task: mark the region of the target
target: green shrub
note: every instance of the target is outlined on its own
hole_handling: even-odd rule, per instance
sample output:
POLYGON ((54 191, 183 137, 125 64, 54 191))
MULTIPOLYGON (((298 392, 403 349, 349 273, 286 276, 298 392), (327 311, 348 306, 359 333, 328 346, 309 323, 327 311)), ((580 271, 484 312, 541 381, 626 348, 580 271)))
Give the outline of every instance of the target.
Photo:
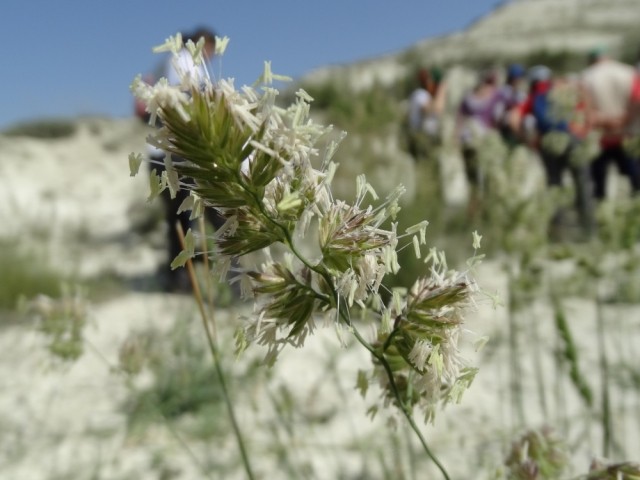
POLYGON ((390 93, 389 88, 377 84, 366 90, 355 92, 335 81, 330 81, 321 85, 301 85, 313 98, 313 108, 316 112, 320 111, 326 115, 326 122, 353 133, 359 133, 386 130, 391 125, 397 124, 401 120, 400 99, 390 93))
POLYGON ((40 139, 61 139, 68 138, 74 135, 77 130, 77 126, 75 122, 71 120, 57 119, 45 119, 15 124, 2 132, 3 135, 11 137, 28 137, 40 139))
POLYGON ((145 330, 132 334, 120 348, 120 366, 126 373, 134 375, 145 369, 152 373, 154 380, 148 387, 138 390, 133 390, 124 407, 128 417, 129 427, 133 429, 142 428, 151 423, 159 421, 177 421, 188 416, 197 415, 200 420, 195 423, 193 434, 203 437, 210 437, 220 430, 221 422, 226 422, 223 392, 204 338, 189 327, 190 319, 181 318, 168 333, 162 333, 152 329, 145 330))
POLYGON ((58 297, 61 293, 61 285, 65 279, 63 275, 56 271, 43 259, 41 254, 21 248, 19 242, 15 240, 3 239, 0 243, 0 291, 0 309, 9 310, 15 309, 20 298, 32 298, 39 294, 43 294, 52 297, 58 297))
POLYGON ((586 66, 586 54, 564 50, 554 51, 544 49, 531 52, 522 59, 514 60, 528 66, 537 65, 544 65, 556 72, 565 72, 578 71, 586 66))

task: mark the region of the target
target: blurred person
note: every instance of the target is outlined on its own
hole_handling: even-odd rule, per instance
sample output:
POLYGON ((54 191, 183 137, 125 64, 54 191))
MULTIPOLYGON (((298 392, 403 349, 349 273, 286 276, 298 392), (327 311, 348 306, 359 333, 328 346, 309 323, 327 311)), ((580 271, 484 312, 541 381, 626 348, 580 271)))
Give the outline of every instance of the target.
MULTIPOLYGON (((640 137, 640 69, 638 69, 634 78, 632 89, 627 109, 626 116, 624 120, 624 126, 626 135, 631 139, 636 139, 636 144, 640 137)), ((633 158, 640 159, 640 154, 636 154, 633 158)))
POLYGON ((479 162, 478 150, 481 146, 482 140, 490 130, 497 130, 498 122, 497 112, 500 108, 501 95, 496 85, 496 73, 491 70, 483 73, 474 88, 465 94, 459 107, 456 122, 456 135, 460 144, 465 171, 470 190, 468 209, 468 213, 471 218, 475 217, 479 210, 485 184, 485 173, 479 162))
MULTIPOLYGON (((580 226, 585 238, 591 237, 595 227, 590 170, 590 154, 586 154, 587 158, 583 158, 588 151, 584 147, 587 141, 588 129, 585 118, 581 87, 578 82, 560 78, 554 78, 552 70, 545 66, 536 66, 529 71, 529 95, 519 109, 518 114, 521 119, 529 115, 533 118, 537 138, 536 147, 544 168, 547 186, 562 188, 565 175, 569 171, 573 182, 575 197, 574 203, 579 219, 580 226)), ((550 226, 552 237, 561 232, 560 228, 566 225, 566 211, 560 207, 553 215, 550 226)))
MULTIPOLYGON (((630 157, 636 160, 636 162, 640 162, 640 53, 639 51, 638 60, 635 66, 636 71, 632 85, 627 107, 627 111, 622 123, 625 137, 623 142, 623 146, 630 157)), ((640 163, 637 163, 639 170, 640 168, 640 163)))
POLYGON ((440 144, 440 119, 445 107, 444 103, 446 90, 442 81, 442 73, 437 69, 420 68, 417 75, 417 86, 412 92, 409 98, 406 121, 407 145, 409 152, 416 162, 434 157, 433 150, 440 144))
POLYGON ((630 104, 637 79, 637 72, 633 67, 607 57, 603 48, 597 48, 589 53, 589 66, 583 72, 582 79, 586 95, 586 108, 589 124, 600 132, 601 136, 600 144, 601 150, 592 162, 591 171, 594 183, 594 194, 599 201, 607 197, 606 187, 609 164, 614 161, 620 173, 628 177, 630 182, 632 194, 640 192, 640 170, 637 160, 631 157, 625 149, 623 143, 627 126, 632 120, 630 104))
POLYGON ((518 109, 527 98, 526 85, 526 69, 520 64, 515 63, 508 65, 504 84, 499 87, 500 96, 500 100, 497 113, 499 125, 498 126, 502 138, 509 147, 515 147, 520 141, 518 123, 518 109))
MULTIPOLYGON (((185 234, 192 225, 190 218, 191 211, 178 212, 179 207, 190 194, 188 189, 184 188, 176 192, 175 198, 171 198, 169 189, 165 189, 161 195, 164 208, 167 237, 168 261, 164 263, 165 267, 162 275, 165 289, 172 292, 188 292, 192 289, 186 269, 182 268, 171 270, 170 263, 181 252, 182 247, 177 229, 178 223, 185 234)), ((189 51, 184 47, 177 56, 169 55, 161 64, 155 75, 155 80, 165 77, 170 85, 177 85, 181 83, 181 74, 185 73, 193 78, 203 80, 208 77, 207 65, 204 63, 197 65, 189 51)), ((204 37, 203 57, 207 62, 211 60, 215 52, 216 42, 216 35, 212 30, 203 27, 197 29, 191 34, 183 35, 183 42, 190 40, 196 43, 204 37)), ((148 144, 149 168, 159 175, 166 169, 164 163, 166 154, 163 150, 148 144)), ((206 220, 216 229, 220 228, 226 220, 214 209, 208 207, 205 211, 206 220)), ((180 158, 172 156, 172 161, 179 162, 180 158)))
POLYGON ((428 90, 433 98, 433 105, 431 109, 432 116, 435 116, 435 123, 436 123, 439 131, 440 127, 440 118, 443 114, 446 106, 447 85, 444 78, 444 73, 439 67, 432 67, 429 71, 430 75, 429 79, 428 90))

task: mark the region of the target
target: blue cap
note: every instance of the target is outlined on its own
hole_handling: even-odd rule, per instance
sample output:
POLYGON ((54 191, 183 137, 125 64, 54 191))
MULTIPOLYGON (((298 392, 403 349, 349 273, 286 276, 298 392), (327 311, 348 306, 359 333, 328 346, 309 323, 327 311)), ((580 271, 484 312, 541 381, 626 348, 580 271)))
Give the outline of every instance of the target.
POLYGON ((522 78, 525 74, 525 69, 522 65, 518 64, 510 64, 507 69, 507 78, 509 79, 513 79, 522 78))

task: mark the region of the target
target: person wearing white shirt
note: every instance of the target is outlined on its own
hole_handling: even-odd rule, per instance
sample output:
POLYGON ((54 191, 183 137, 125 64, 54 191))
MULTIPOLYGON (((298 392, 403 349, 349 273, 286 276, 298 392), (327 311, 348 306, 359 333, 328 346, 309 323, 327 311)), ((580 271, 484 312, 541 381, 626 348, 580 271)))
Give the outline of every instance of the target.
POLYGON ((440 127, 439 116, 442 112, 443 107, 444 91, 443 85, 426 69, 419 69, 418 74, 418 86, 411 94, 408 100, 407 121, 406 127, 408 148, 409 152, 416 161, 430 156, 430 152, 437 143, 440 127))
MULTIPOLYGON (((191 227, 190 212, 185 210, 179 214, 177 212, 180 205, 190 194, 188 189, 181 189, 177 193, 175 198, 171 198, 168 190, 163 191, 162 198, 164 206, 168 245, 168 260, 163 264, 167 266, 162 274, 165 289, 172 292, 181 292, 188 293, 191 288, 186 270, 182 268, 171 270, 169 264, 182 250, 180 239, 176 230, 176 224, 179 223, 184 233, 191 227)), ((206 62, 214 56, 216 41, 215 32, 205 28, 199 28, 193 34, 184 36, 185 44, 189 39, 195 43, 204 37, 204 46, 202 52, 205 62, 196 65, 190 52, 184 47, 176 56, 172 55, 168 56, 159 73, 171 85, 180 85, 185 74, 196 80, 204 80, 208 75, 206 62)), ((165 168, 164 163, 165 151, 148 144, 148 153, 150 160, 150 168, 155 170, 159 176, 165 168)), ((208 208, 206 212, 206 218, 216 229, 223 225, 225 220, 214 209, 208 208)), ((174 156, 171 160, 175 162, 182 160, 174 156)))
POLYGON ((606 191, 608 167, 611 162, 615 162, 620 173, 629 178, 632 194, 640 194, 640 169, 636 159, 630 157, 623 144, 627 126, 627 118, 629 110, 629 103, 637 73, 633 67, 607 57, 602 49, 596 49, 590 53, 590 65, 583 73, 582 79, 587 99, 587 116, 591 125, 601 133, 601 153, 592 161, 591 168, 594 185, 594 195, 596 199, 603 200, 607 195, 606 191))

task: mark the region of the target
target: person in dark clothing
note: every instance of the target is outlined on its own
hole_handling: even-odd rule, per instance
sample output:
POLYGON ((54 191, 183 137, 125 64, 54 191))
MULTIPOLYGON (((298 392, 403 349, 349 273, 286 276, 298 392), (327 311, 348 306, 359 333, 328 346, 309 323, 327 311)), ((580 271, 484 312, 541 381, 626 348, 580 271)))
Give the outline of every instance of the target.
POLYGON ((499 111, 495 113, 498 117, 498 127, 502 138, 506 145, 511 149, 520 144, 521 140, 516 124, 517 120, 517 110, 527 97, 526 90, 522 89, 526 80, 526 70, 521 64, 510 64, 507 69, 505 83, 499 87, 500 96, 499 111))
MULTIPOLYGON (((191 214, 189 210, 178 213, 180 207, 190 194, 189 189, 185 187, 176 192, 174 199, 167 188, 161 194, 164 210, 167 233, 167 248, 168 258, 162 275, 165 289, 172 292, 190 292, 191 286, 187 271, 183 268, 171 269, 170 264, 182 250, 182 246, 177 228, 179 224, 184 234, 192 227, 191 214)), ((184 49, 175 57, 168 57, 157 73, 158 77, 165 77, 170 84, 178 84, 180 80, 180 74, 185 72, 197 78, 206 78, 206 64, 196 65, 191 57, 191 53, 184 49)), ((190 40, 196 43, 204 37, 203 57, 209 61, 214 55, 216 44, 216 37, 214 32, 206 28, 198 28, 192 35, 182 35, 185 43, 190 40)), ((166 169, 165 164, 165 151, 149 145, 149 171, 155 170, 157 175, 161 176, 166 169)), ((205 208, 205 220, 217 230, 225 223, 226 219, 216 210, 212 208, 205 208)), ((172 155, 171 160, 176 163, 183 160, 172 155)))
POLYGON ((604 200, 607 195, 606 189, 608 168, 611 162, 615 163, 620 173, 630 179, 632 192, 636 196, 640 190, 640 171, 637 161, 629 156, 623 144, 618 139, 608 144, 604 139, 601 144, 602 148, 601 152, 593 161, 591 171, 594 181, 594 194, 596 199, 600 200, 604 200))
MULTIPOLYGON (((165 264, 163 275, 165 284, 165 290, 173 292, 191 292, 191 287, 185 268, 171 269, 170 264, 179 254, 183 250, 177 226, 179 225, 184 235, 193 226, 190 209, 178 213, 179 208, 190 195, 190 190, 184 187, 174 193, 176 197, 172 198, 169 189, 165 189, 160 195, 163 204, 164 216, 167 232, 167 244, 168 260, 165 264)), ((217 231, 227 221, 215 208, 204 208, 205 221, 217 231)), ((150 169, 155 169, 160 176, 165 169, 164 160, 164 153, 160 156, 150 156, 150 169)), ((171 156, 174 162, 182 161, 180 157, 171 156)))
POLYGON ((628 177, 633 195, 640 192, 640 169, 636 159, 631 157, 624 147, 624 142, 630 118, 628 118, 630 103, 638 73, 632 66, 614 60, 607 57, 603 49, 594 49, 589 55, 590 66, 584 71, 582 75, 585 91, 587 95, 587 114, 591 125, 599 130, 601 135, 601 151, 593 161, 591 170, 595 188, 594 194, 599 201, 606 198, 607 177, 608 167, 611 161, 616 164, 620 173, 628 177))
MULTIPOLYGON (((579 96, 574 97, 578 100, 571 112, 561 112, 554 98, 554 94, 559 95, 563 93, 558 90, 566 88, 569 95, 568 89, 578 87, 552 79, 552 71, 546 67, 539 66, 532 69, 530 75, 530 93, 521 110, 521 116, 530 115, 534 118, 539 141, 538 151, 545 170, 547 185, 551 187, 562 187, 565 172, 570 172, 575 190, 575 207, 578 213, 580 225, 587 239, 593 234, 595 225, 592 187, 588 161, 576 161, 576 151, 585 132, 579 130, 574 121, 575 115, 581 107, 579 96)), ((561 208, 555 212, 551 222, 551 228, 556 229, 565 223, 565 211, 561 208)))

